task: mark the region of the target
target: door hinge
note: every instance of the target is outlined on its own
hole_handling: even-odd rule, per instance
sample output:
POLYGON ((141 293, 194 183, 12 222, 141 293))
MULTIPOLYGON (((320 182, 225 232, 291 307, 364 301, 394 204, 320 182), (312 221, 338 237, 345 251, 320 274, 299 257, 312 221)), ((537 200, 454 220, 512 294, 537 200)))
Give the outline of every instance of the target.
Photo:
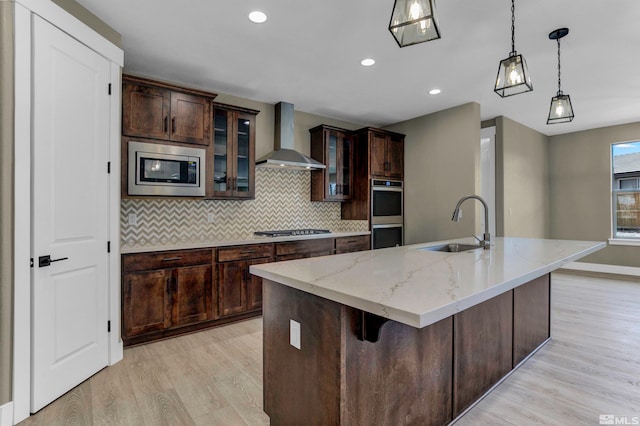
POLYGON ((34 266, 34 258, 30 258, 30 267, 33 268, 34 266))
POLYGON ((111 172, 111 164, 110 160, 107 164, 107 173, 110 174, 111 172))
POLYGON ((111 95, 111 88, 112 86, 110 82, 108 85, 108 94, 111 95))
POLYGON ((109 334, 111 331, 111 321, 109 321, 111 320, 107 321, 107 330, 109 334))
POLYGON ((110 241, 108 241, 107 244, 107 252, 110 253, 111 249, 110 245, 110 241))

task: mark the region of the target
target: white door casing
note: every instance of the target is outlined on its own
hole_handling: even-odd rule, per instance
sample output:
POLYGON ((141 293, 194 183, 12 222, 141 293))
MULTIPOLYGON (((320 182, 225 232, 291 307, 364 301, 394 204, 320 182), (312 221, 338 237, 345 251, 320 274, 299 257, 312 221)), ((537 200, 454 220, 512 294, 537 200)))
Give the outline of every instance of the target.
POLYGON ((35 264, 32 270, 32 356, 31 411, 35 412, 95 373, 108 364, 109 350, 107 326, 108 308, 109 256, 107 252, 109 233, 109 181, 107 163, 109 159, 110 101, 107 90, 110 79, 111 62, 34 14, 33 19, 33 95, 32 198, 32 254, 35 264), (51 259, 69 258, 39 268, 39 256, 51 255, 51 259))

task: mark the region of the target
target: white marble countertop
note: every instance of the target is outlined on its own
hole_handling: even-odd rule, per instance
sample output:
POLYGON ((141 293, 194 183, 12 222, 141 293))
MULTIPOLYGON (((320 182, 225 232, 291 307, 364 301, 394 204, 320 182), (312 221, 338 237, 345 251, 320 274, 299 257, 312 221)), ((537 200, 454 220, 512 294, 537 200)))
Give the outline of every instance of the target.
POLYGON ((273 243, 277 242, 316 239, 333 238, 366 235, 370 235, 370 231, 355 231, 353 232, 335 232, 320 234, 279 237, 267 237, 255 236, 252 234, 244 236, 239 236, 238 239, 224 240, 208 240, 195 242, 175 243, 134 247, 122 247, 121 254, 141 253, 174 250, 206 248, 265 243, 273 243))
MULTIPOLYGON (((489 250, 480 249, 467 252, 451 253, 424 250, 420 248, 444 244, 437 242, 275 263, 250 266, 250 273, 331 300, 418 328, 424 327, 489 299, 557 269, 568 263, 606 247, 606 242, 510 238, 495 238, 489 250)), ((476 240, 472 238, 448 240, 474 244, 476 240)))

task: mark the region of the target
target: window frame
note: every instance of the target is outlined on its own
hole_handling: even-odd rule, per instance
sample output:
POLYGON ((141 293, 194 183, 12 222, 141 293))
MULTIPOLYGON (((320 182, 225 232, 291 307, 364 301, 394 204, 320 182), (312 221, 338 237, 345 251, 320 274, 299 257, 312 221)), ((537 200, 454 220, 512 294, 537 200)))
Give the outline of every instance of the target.
POLYGON ((614 146, 624 144, 637 144, 640 148, 640 140, 635 140, 631 141, 611 143, 610 152, 611 206, 611 237, 608 242, 614 245, 627 245, 640 246, 640 226, 638 229, 637 236, 618 236, 618 216, 617 203, 619 194, 624 193, 633 193, 640 194, 640 173, 636 176, 631 175, 627 176, 624 175, 616 178, 614 166, 614 146), (620 189, 622 180, 629 180, 636 179, 636 189, 620 189))

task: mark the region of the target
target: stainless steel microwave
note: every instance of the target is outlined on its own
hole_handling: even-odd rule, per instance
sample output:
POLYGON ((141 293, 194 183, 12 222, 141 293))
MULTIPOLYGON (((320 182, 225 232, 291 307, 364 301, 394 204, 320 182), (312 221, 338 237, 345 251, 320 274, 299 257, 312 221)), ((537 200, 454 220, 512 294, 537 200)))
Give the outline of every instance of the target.
POLYGON ((182 196, 205 196, 204 178, 205 162, 205 149, 162 144, 128 141, 128 195, 182 196))

